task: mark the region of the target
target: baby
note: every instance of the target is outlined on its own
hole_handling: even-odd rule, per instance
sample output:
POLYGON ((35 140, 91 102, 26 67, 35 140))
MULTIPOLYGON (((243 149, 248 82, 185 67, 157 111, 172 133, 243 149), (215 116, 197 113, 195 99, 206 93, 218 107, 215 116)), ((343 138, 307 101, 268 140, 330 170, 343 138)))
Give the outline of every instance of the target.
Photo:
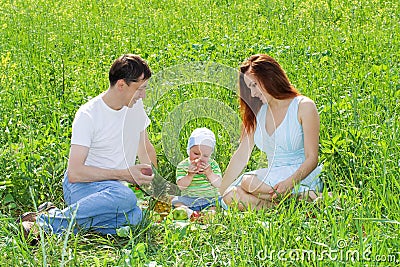
POLYGON ((187 152, 189 157, 178 164, 176 171, 176 183, 181 190, 183 195, 175 197, 172 201, 173 207, 185 206, 194 211, 198 211, 210 207, 215 207, 216 201, 218 198, 218 187, 220 186, 222 178, 220 168, 216 161, 211 158, 216 142, 214 133, 210 130, 206 128, 197 128, 192 133, 188 141, 187 152))

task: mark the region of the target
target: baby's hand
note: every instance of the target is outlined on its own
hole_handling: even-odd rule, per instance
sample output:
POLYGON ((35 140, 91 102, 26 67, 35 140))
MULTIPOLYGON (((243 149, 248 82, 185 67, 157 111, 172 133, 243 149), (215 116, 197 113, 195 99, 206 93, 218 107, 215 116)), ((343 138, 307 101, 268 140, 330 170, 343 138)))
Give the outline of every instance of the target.
POLYGON ((198 168, 196 163, 193 162, 189 165, 188 170, 188 174, 194 174, 198 172, 198 168))
POLYGON ((211 169, 210 164, 208 162, 204 162, 199 160, 197 163, 197 169, 199 174, 207 174, 211 169))

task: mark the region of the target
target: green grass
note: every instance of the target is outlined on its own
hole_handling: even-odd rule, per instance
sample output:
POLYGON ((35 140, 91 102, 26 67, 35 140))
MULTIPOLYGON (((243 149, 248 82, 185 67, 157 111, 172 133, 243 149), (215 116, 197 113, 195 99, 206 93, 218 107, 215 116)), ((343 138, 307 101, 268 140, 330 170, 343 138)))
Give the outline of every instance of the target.
MULTIPOLYGON (((399 265, 400 186, 399 181, 400 155, 400 69, 399 4, 395 1, 296 1, 188 1, 184 0, 138 1, 18 1, 0 2, 0 180, 0 266, 150 266, 155 263, 164 266, 395 266, 393 254, 399 265), (123 53, 137 53, 148 61, 155 75, 175 71, 185 71, 184 67, 199 61, 212 62, 236 70, 243 60, 255 53, 267 53, 277 59, 286 71, 291 81, 299 91, 315 100, 321 119, 320 161, 324 163, 323 178, 328 190, 332 191, 343 210, 336 210, 334 200, 327 200, 319 206, 289 200, 274 209, 256 213, 232 211, 218 213, 206 229, 193 225, 177 230, 171 221, 134 231, 130 238, 106 237, 85 233, 70 235, 66 244, 64 237, 44 236, 40 247, 32 248, 20 240, 14 218, 23 211, 34 209, 30 189, 37 204, 49 200, 63 207, 61 180, 67 162, 72 120, 79 106, 108 87, 107 74, 112 61, 123 53), (314 252, 315 260, 298 260, 299 252, 314 252), (356 262, 350 261, 356 252, 367 257, 356 262), (278 251, 285 252, 286 260, 278 258, 278 251)), ((210 98, 224 108, 238 112, 236 93, 223 81, 217 83, 210 74, 203 80, 175 84, 151 105, 150 137, 157 150, 160 169, 165 177, 173 181, 174 165, 166 151, 175 144, 184 156, 187 137, 195 126, 208 126, 218 135, 216 159, 224 171, 237 144, 239 129, 231 126, 215 106, 199 108, 192 99, 210 98), (210 116, 188 115, 192 106, 196 106, 200 115, 211 109, 210 116), (183 118, 178 132, 170 130, 178 118, 183 118)), ((264 155, 255 150, 247 168, 259 167, 264 155)))

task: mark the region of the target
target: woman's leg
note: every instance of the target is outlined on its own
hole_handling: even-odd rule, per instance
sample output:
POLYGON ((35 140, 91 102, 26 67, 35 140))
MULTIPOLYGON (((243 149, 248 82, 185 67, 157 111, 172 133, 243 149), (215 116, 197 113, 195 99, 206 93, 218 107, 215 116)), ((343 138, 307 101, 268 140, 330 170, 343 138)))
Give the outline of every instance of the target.
POLYGON ((255 196, 260 199, 265 200, 271 201, 271 193, 267 193, 273 188, 269 185, 268 185, 260 180, 255 174, 246 174, 248 175, 244 175, 241 183, 240 186, 243 190, 252 195, 255 196))
POLYGON ((246 210, 250 205, 250 208, 258 210, 275 206, 275 204, 274 203, 264 199, 261 199, 251 194, 244 190, 239 186, 235 187, 233 187, 230 191, 223 196, 223 200, 228 206, 231 205, 237 204, 239 209, 239 210, 243 211, 246 210))

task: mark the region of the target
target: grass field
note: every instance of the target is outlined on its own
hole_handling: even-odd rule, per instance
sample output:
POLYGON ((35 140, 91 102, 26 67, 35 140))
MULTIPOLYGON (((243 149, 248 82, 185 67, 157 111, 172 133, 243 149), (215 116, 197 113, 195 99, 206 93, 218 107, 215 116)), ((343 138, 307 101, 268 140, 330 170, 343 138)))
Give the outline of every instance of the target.
MULTIPOLYGON (((80 1, 2 0, 0 4, 0 229, 0 266, 350 266, 395 266, 400 264, 400 100, 400 6, 398 1, 367 0, 363 1, 314 0, 270 1, 193 0, 125 1, 84 0, 80 1), (21 212, 33 209, 36 202, 51 201, 63 208, 61 180, 67 163, 72 121, 79 106, 108 87, 108 71, 113 60, 124 53, 137 53, 147 60, 154 73, 146 102, 152 124, 148 132, 156 148, 161 173, 173 183, 174 159, 171 154, 185 153, 185 143, 191 130, 198 126, 207 126, 218 135, 216 159, 224 171, 238 143, 238 105, 234 79, 216 70, 209 72, 193 72, 197 63, 214 64, 232 74, 246 58, 255 53, 267 53, 277 59, 287 73, 290 80, 301 93, 315 100, 321 119, 320 162, 324 164, 323 178, 328 191, 332 191, 335 199, 328 199, 319 205, 288 200, 274 209, 260 212, 219 211, 206 225, 192 224, 179 229, 170 219, 161 224, 147 224, 135 230, 126 238, 80 233, 63 237, 43 236, 40 246, 33 248, 20 239, 14 220, 21 212), (168 87, 161 96, 153 93, 166 83, 168 87), (188 115, 191 106, 196 106, 196 113, 188 115), (201 108, 196 101, 205 101, 201 108)), ((256 149, 247 168, 252 169, 264 164, 264 156, 256 149)))

